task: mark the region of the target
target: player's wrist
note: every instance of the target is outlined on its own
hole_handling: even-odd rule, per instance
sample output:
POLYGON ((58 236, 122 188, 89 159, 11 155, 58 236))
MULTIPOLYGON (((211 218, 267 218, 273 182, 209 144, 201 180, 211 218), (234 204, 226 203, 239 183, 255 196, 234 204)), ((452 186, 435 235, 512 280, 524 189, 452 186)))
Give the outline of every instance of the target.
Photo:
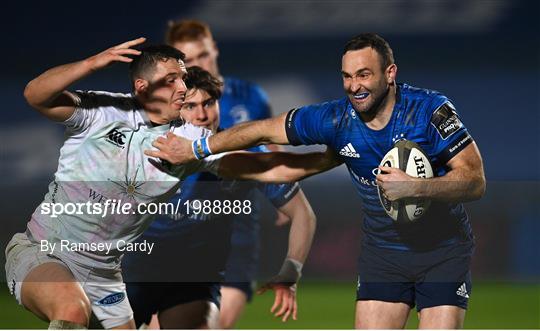
POLYGON ((86 58, 80 62, 83 68, 86 70, 91 72, 96 70, 95 67, 95 56, 91 56, 91 57, 86 58))
POLYGON ((430 184, 428 179, 420 178, 413 178, 411 182, 410 189, 410 197, 408 198, 424 198, 428 197, 429 187, 428 187, 430 184))
POLYGON ((192 150, 193 154, 197 160, 200 160, 205 158, 213 154, 209 146, 209 137, 204 137, 206 138, 201 138, 193 141, 192 144, 192 150))
POLYGON ((303 263, 294 259, 290 258, 286 258, 283 263, 278 275, 280 282, 293 285, 298 282, 302 274, 303 263))

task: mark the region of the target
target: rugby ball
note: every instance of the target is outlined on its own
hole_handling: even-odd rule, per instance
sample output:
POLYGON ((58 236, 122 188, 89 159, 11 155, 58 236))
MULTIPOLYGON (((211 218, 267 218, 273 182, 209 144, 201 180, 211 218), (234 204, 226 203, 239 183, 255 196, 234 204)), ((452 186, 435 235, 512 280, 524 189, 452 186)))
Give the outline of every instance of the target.
MULTIPOLYGON (((383 157, 380 166, 398 168, 413 177, 433 178, 433 170, 428 157, 420 147, 414 142, 402 139, 395 143, 394 147, 383 157)), ((387 214, 395 221, 401 223, 406 223, 413 222, 421 218, 427 211, 430 205, 431 201, 427 199, 408 198, 391 201, 385 198, 380 188, 378 188, 378 193, 381 204, 387 214)))

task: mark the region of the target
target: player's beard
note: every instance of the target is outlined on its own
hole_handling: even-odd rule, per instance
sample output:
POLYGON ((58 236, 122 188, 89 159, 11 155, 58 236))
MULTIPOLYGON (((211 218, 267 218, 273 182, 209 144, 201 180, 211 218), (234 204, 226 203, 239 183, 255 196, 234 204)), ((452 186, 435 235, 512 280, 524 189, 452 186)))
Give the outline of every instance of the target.
POLYGON ((371 98, 371 100, 367 102, 360 107, 355 101, 353 94, 349 92, 349 98, 352 105, 356 112, 363 116, 370 117, 374 117, 379 111, 389 93, 390 89, 389 85, 385 84, 384 87, 378 88, 375 90, 367 90, 371 95, 367 98, 371 98))

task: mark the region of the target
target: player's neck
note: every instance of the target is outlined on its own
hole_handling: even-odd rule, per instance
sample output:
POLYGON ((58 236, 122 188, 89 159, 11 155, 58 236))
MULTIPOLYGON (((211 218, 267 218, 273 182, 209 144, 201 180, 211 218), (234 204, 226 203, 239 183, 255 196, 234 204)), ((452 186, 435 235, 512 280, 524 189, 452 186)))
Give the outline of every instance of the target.
POLYGON ((384 128, 389 122, 391 118, 396 99, 396 91, 395 84, 389 87, 388 92, 384 98, 376 105, 372 111, 365 113, 361 113, 360 115, 367 127, 373 130, 380 130, 384 128))
POLYGON ((174 120, 178 119, 179 115, 179 112, 175 112, 164 110, 162 109, 163 105, 156 105, 151 103, 147 103, 142 106, 150 122, 156 125, 162 125, 167 124, 174 120))

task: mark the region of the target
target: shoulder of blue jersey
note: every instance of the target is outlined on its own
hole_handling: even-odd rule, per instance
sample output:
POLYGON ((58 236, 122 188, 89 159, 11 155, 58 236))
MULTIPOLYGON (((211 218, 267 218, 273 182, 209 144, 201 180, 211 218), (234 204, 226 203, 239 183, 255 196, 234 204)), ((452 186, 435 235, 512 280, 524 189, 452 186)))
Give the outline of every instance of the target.
POLYGON ((452 102, 444 95, 437 91, 424 89, 412 88, 413 93, 417 94, 427 103, 422 107, 426 112, 426 116, 429 121, 435 128, 443 140, 445 140, 463 127, 463 125, 452 102))
POLYGON ((413 99, 419 101, 423 103, 426 110, 432 112, 448 101, 447 97, 438 91, 422 88, 415 87, 405 84, 400 84, 401 93, 402 97, 413 99))
POLYGON ((236 97, 241 99, 245 99, 257 97, 262 99, 266 101, 267 97, 263 89, 258 85, 254 83, 248 81, 233 77, 225 77, 225 86, 226 92, 236 97))
POLYGON ((404 104, 408 112, 414 111, 415 114, 407 114, 407 122, 413 117, 422 119, 422 122, 429 123, 434 113, 442 106, 449 103, 449 99, 444 95, 438 91, 415 87, 405 84, 400 84, 400 90, 401 98, 400 102, 404 104))

